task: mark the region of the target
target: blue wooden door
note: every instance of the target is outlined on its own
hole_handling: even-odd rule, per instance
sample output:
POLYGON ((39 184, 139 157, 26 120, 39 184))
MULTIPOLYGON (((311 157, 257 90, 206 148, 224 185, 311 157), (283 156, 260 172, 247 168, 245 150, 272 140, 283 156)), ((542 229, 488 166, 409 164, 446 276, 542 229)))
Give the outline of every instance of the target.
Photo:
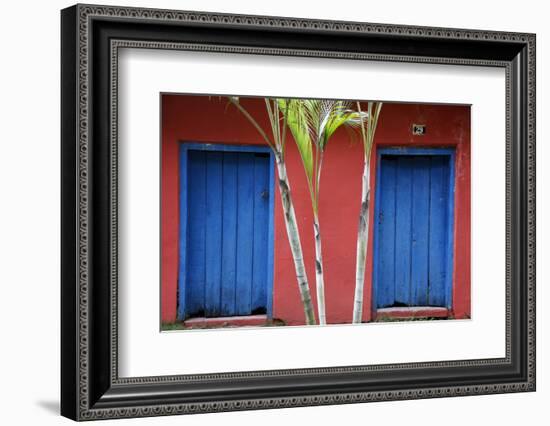
POLYGON ((378 162, 378 179, 376 196, 374 277, 375 299, 375 308, 419 306, 451 307, 452 268, 452 243, 454 168, 452 151, 420 150, 408 150, 406 155, 398 155, 403 151, 382 150, 378 162), (438 155, 428 155, 434 151, 438 155))
POLYGON ((180 213, 183 224, 180 247, 180 263, 180 284, 179 311, 181 319, 192 317, 216 317, 267 314, 271 303, 271 250, 272 204, 271 165, 269 153, 240 151, 239 147, 223 146, 212 149, 212 145, 207 145, 210 149, 192 149, 187 146, 182 151, 182 173, 186 174, 182 180, 181 197, 185 199, 180 213))

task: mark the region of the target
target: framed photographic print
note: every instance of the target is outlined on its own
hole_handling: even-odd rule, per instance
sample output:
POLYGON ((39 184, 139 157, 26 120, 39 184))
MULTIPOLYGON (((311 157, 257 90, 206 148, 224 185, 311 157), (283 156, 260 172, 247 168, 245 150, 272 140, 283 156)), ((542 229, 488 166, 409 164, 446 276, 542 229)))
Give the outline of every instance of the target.
POLYGON ((148 416, 527 391, 535 389, 535 35, 527 34, 87 5, 77 5, 61 11, 62 42, 62 415, 77 420, 148 416))

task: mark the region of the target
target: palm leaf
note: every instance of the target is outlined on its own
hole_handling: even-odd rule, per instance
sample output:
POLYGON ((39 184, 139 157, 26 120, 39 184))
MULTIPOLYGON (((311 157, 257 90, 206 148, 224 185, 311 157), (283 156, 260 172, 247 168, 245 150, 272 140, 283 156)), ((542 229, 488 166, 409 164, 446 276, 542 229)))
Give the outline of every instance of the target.
POLYGON ((318 149, 324 151, 326 144, 340 126, 355 127, 361 124, 365 119, 366 115, 351 109, 351 104, 345 101, 323 100, 302 100, 307 125, 310 136, 318 149))
POLYGON ((307 119, 303 105, 300 100, 290 99, 291 100, 279 99, 278 104, 279 108, 283 113, 286 118, 286 123, 291 132, 294 139, 303 163, 304 168, 309 184, 311 184, 314 170, 313 163, 313 156, 312 141, 309 130, 307 119))

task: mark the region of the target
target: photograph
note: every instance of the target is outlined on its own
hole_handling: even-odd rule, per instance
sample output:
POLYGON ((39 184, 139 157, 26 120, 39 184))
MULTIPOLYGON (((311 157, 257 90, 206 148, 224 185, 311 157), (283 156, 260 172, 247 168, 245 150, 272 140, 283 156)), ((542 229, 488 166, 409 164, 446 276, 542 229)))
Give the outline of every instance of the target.
POLYGON ((470 319, 470 128, 471 106, 463 104, 437 104, 375 100, 312 99, 203 94, 161 93, 161 225, 161 319, 161 331, 256 327, 307 326, 383 322, 470 319))

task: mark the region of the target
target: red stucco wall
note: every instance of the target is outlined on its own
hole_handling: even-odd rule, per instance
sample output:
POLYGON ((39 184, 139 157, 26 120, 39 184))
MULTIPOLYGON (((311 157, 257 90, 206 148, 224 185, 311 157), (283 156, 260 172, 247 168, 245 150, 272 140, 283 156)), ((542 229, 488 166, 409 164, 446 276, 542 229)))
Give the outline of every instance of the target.
MULTIPOLYGON (((179 220, 178 196, 179 192, 178 168, 179 156, 178 146, 181 141, 233 144, 262 144, 262 139, 244 117, 233 107, 227 108, 226 101, 202 96, 162 95, 162 221, 161 232, 162 244, 161 281, 162 322, 171 322, 176 319, 177 299, 179 220)), ((456 147, 455 212, 453 286, 453 315, 460 319, 470 314, 470 108, 465 106, 402 104, 384 103, 375 139, 376 146, 434 146, 456 147), (423 136, 412 136, 411 123, 425 124, 428 132, 423 136)), ((320 220, 323 241, 327 323, 351 323, 355 279, 355 254, 363 162, 361 140, 351 141, 348 133, 341 128, 330 141, 324 159, 321 183, 320 220)), ((275 241, 273 315, 289 324, 303 324, 304 315, 296 283, 294 268, 286 234, 278 188, 274 188, 275 194, 275 241)), ((311 206, 302 164, 293 142, 287 142, 286 162, 301 235, 304 254, 312 295, 315 300, 314 251, 311 206)), ((368 259, 365 284, 364 321, 372 319, 371 304, 372 248, 373 216, 376 197, 374 189, 371 199, 368 259)), ((263 99, 240 99, 250 112, 269 130, 263 99)), ((372 161, 371 188, 376 188, 375 147, 372 161)))

